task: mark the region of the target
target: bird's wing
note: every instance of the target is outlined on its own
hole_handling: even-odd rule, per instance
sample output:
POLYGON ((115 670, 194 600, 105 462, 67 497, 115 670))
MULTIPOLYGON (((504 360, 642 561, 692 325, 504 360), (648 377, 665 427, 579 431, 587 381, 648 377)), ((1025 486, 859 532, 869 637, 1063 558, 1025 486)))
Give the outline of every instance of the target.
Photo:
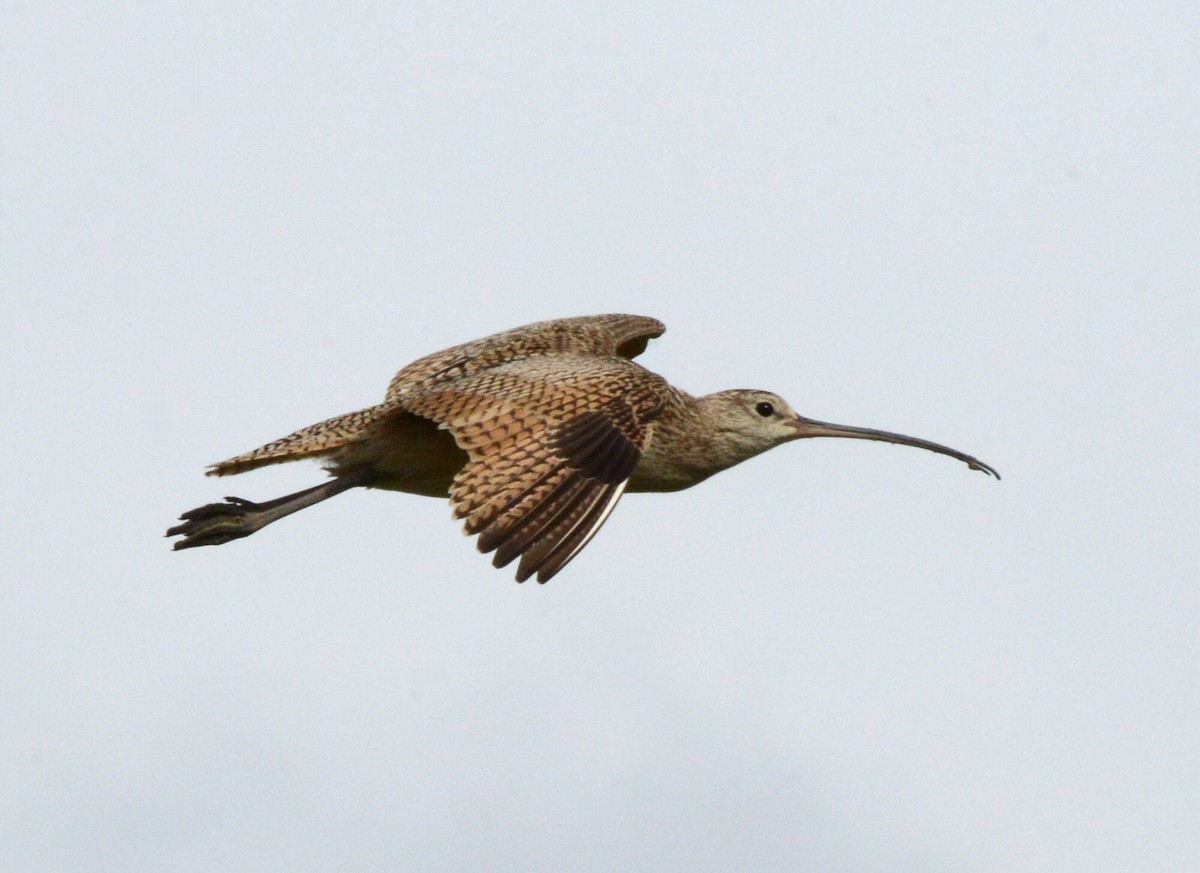
POLYGON ((513 329, 441 351, 415 361, 398 372, 389 385, 385 399, 392 402, 405 394, 439 382, 463 377, 521 358, 549 355, 615 356, 631 360, 644 350, 650 339, 660 336, 666 327, 656 319, 633 315, 611 314, 545 321, 513 329))
POLYGON ((563 357, 523 359, 404 396, 400 405, 447 428, 470 459, 454 480, 450 496, 456 518, 465 519, 465 533, 479 534, 478 547, 484 553, 495 551, 494 565, 501 568, 520 556, 516 579, 523 582, 536 572, 538 581, 545 582, 563 568, 591 539, 613 510, 651 437, 649 423, 660 414, 671 390, 662 378, 620 358, 563 357))

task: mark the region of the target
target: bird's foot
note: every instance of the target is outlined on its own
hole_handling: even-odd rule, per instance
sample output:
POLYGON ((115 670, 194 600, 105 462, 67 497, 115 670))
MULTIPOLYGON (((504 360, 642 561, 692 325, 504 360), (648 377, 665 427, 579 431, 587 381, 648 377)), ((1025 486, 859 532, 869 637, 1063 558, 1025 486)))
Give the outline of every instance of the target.
POLYGON ((183 523, 167 530, 165 536, 181 535, 185 538, 174 543, 173 549, 177 550, 199 546, 218 545, 252 534, 263 525, 259 515, 267 506, 237 497, 225 497, 226 502, 208 504, 186 512, 179 517, 183 523))

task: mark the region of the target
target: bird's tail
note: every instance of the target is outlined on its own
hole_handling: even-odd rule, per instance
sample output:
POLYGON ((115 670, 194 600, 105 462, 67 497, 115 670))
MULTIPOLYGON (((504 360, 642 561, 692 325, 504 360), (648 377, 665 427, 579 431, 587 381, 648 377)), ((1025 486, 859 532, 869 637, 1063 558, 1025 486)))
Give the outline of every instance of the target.
POLYGON ((307 427, 248 452, 211 465, 206 475, 219 476, 233 475, 267 465, 323 456, 356 441, 383 414, 385 407, 380 405, 340 415, 307 427))

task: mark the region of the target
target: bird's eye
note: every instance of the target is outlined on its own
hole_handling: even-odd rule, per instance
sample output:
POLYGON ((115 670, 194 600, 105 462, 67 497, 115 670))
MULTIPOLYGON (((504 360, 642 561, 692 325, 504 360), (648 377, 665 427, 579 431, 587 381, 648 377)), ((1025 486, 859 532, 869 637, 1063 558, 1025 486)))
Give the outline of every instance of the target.
POLYGON ((755 410, 761 417, 769 417, 773 415, 775 411, 774 405, 769 402, 764 401, 758 403, 755 408, 755 410))

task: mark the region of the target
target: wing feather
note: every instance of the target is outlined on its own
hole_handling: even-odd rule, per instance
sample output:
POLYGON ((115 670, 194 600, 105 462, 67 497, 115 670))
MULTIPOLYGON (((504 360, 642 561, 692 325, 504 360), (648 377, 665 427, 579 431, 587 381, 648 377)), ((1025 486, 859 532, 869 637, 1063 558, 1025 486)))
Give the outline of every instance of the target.
POLYGON ((535 571, 540 584, 548 581, 578 554, 594 536, 612 512, 627 486, 627 480, 616 484, 611 484, 595 495, 596 499, 576 513, 579 517, 559 536, 549 535, 540 539, 522 555, 516 577, 518 581, 526 581, 535 571))
POLYGON ((390 401, 440 382, 454 381, 520 358, 564 355, 633 358, 644 351, 650 339, 661 336, 666 329, 663 323, 651 317, 623 314, 611 314, 544 321, 509 330, 437 352, 413 362, 399 371, 389 384, 386 399, 390 401))
POLYGON ((660 414, 672 389, 659 377, 619 357, 537 357, 503 364, 478 373, 407 394, 397 402, 412 412, 432 419, 448 430, 470 458, 450 488, 455 517, 463 519, 465 532, 477 535, 480 552, 495 552, 493 562, 499 568, 521 557, 516 577, 521 582, 536 573, 539 583, 549 580, 582 550, 612 513, 653 434, 649 424, 660 414))

